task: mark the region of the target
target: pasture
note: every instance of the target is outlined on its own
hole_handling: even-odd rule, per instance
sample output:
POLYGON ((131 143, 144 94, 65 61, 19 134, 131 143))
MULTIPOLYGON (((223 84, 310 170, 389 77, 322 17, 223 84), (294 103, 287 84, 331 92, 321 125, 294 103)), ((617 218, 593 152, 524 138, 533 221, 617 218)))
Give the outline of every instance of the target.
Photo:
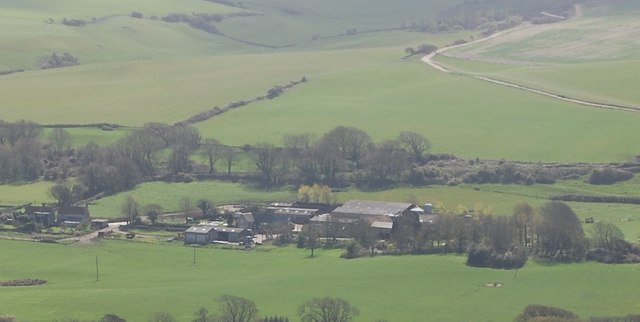
POLYGON ((444 74, 431 69, 426 64, 388 59, 374 63, 363 69, 353 68, 317 76, 308 83, 275 100, 261 102, 219 116, 197 125, 205 137, 215 137, 228 144, 241 144, 265 141, 279 143, 284 134, 314 133, 320 135, 339 125, 353 126, 365 130, 377 142, 396 137, 402 131, 413 131, 424 135, 432 141, 434 152, 451 153, 463 157, 536 161, 565 161, 610 162, 628 160, 640 151, 640 146, 634 138, 640 129, 637 125, 640 118, 640 114, 587 108, 516 90, 482 82, 461 76, 444 74))
POLYGON ((46 285, 31 287, 3 287, 0 291, 0 313, 18 316, 19 320, 48 321, 54 318, 96 319, 107 313, 114 313, 132 321, 145 321, 155 312, 168 311, 180 321, 192 320, 194 312, 203 306, 211 312, 217 312, 215 299, 222 294, 231 294, 248 298, 256 302, 260 315, 284 315, 295 320, 296 307, 309 298, 327 296, 344 298, 362 311, 355 321, 371 321, 384 318, 390 321, 510 321, 527 305, 532 303, 558 306, 571 310, 584 317, 636 313, 640 310, 636 291, 640 282, 632 277, 640 272, 639 265, 609 265, 590 263, 563 265, 541 265, 531 261, 516 273, 512 271, 471 268, 464 266, 465 257, 451 255, 407 256, 397 257, 391 256, 346 260, 338 258, 340 251, 318 250, 315 258, 308 258, 308 251, 291 248, 262 247, 250 252, 203 248, 196 249, 196 265, 192 265, 193 253, 192 248, 177 244, 151 245, 132 242, 106 241, 86 246, 69 246, 7 241, 0 241, 1 253, 0 280, 38 278, 48 280, 46 285), (99 257, 99 281, 96 281, 95 260, 99 257), (504 287, 496 288, 485 287, 489 283, 502 283, 504 287), (38 310, 32 309, 37 302, 38 310))
POLYGON ((121 211, 122 205, 128 196, 132 196, 142 206, 153 203, 161 205, 164 212, 172 212, 181 211, 182 199, 187 198, 192 200, 195 210, 195 203, 200 199, 207 199, 218 205, 237 203, 247 203, 251 204, 275 201, 291 201, 296 199, 298 192, 285 189, 266 191, 259 189, 247 184, 218 181, 203 181, 188 183, 171 183, 153 182, 140 184, 136 189, 97 200, 91 210, 92 216, 112 218, 122 216, 121 211))
POLYGON ((546 25, 531 25, 511 31, 493 39, 447 51, 445 55, 456 57, 438 57, 437 61, 453 70, 468 73, 484 75, 553 93, 592 101, 636 107, 640 107, 640 97, 637 92, 638 83, 636 78, 640 45, 636 40, 640 34, 640 23, 635 18, 640 9, 637 3, 614 1, 604 5, 584 4, 582 10, 583 14, 572 18, 564 22, 546 25))

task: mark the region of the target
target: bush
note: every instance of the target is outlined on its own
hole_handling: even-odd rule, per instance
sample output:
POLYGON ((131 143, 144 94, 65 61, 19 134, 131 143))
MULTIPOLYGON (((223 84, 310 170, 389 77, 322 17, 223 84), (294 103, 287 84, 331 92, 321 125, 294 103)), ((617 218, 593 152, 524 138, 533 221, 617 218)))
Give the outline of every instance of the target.
POLYGON ((141 19, 145 16, 140 12, 136 11, 133 11, 130 16, 133 18, 136 18, 141 19))
POLYGON ((599 169, 593 170, 589 179, 589 184, 600 185, 605 185, 612 184, 617 182, 629 180, 629 179, 633 178, 633 174, 628 171, 609 168, 605 168, 603 169, 599 169))
POLYGON ((525 251, 517 249, 503 253, 498 253, 493 251, 483 244, 475 244, 470 246, 468 253, 468 256, 466 264, 472 267, 482 267, 498 269, 517 269, 523 267, 526 262, 528 257, 525 251))
POLYGON ((63 24, 68 26, 81 27, 86 25, 87 23, 86 21, 79 19, 71 19, 63 18, 62 23, 63 24))
POLYGON ((535 321, 548 321, 550 320, 544 319, 538 319, 541 318, 554 318, 549 321, 577 320, 578 318, 575 314, 569 311, 559 308, 541 305, 528 305, 524 310, 517 318, 516 321, 520 322, 535 321))
POLYGON ((345 252, 339 256, 342 258, 351 259, 359 257, 362 250, 362 248, 360 244, 356 241, 352 241, 347 244, 345 252))
POLYGON ((51 54, 51 55, 43 57, 40 62, 40 68, 45 69, 57 68, 69 66, 79 65, 78 58, 66 52, 62 54, 54 53, 51 54))
POLYGON ((591 317, 588 322, 640 322, 640 315, 626 315, 628 316, 620 317, 591 317))

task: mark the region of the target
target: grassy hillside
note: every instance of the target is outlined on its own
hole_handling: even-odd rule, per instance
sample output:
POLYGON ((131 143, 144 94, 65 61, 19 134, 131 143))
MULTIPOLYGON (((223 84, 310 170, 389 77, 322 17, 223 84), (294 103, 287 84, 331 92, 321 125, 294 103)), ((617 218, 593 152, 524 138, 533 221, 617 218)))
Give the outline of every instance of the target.
POLYGON ((527 305, 533 303, 565 307, 581 315, 620 315, 638 312, 634 290, 639 287, 638 280, 628 277, 640 272, 637 265, 607 265, 590 263, 566 265, 541 265, 530 262, 515 275, 513 271, 470 268, 464 265, 464 257, 450 256, 417 256, 364 258, 355 260, 338 259, 339 251, 319 251, 316 258, 307 258, 308 251, 287 248, 248 252, 201 248, 197 250, 197 265, 192 266, 192 249, 181 245, 149 245, 127 242, 105 242, 90 246, 66 246, 4 241, 0 241, 1 252, 0 280, 23 278, 38 278, 48 280, 44 286, 4 288, 0 294, 0 306, 3 314, 17 315, 20 320, 47 321, 53 317, 64 318, 95 319, 106 313, 115 313, 129 320, 144 321, 157 311, 168 311, 180 321, 192 320, 194 312, 202 306, 216 313, 215 299, 222 294, 232 294, 255 300, 261 315, 285 315, 294 320, 297 306, 307 299, 328 296, 344 298, 362 311, 355 321, 371 321, 384 318, 390 321, 424 321, 427 314, 429 320, 448 321, 510 321, 527 305), (100 282, 95 281, 95 263, 97 255, 100 263, 100 282), (503 283, 503 288, 488 288, 486 283, 503 283), (38 302, 38 310, 33 310, 33 302, 38 302))
POLYGON ((402 131, 414 131, 423 134, 433 142, 433 150, 463 156, 496 159, 603 162, 628 160, 640 150, 640 146, 632 133, 637 133, 640 115, 606 110, 591 109, 512 89, 505 88, 464 77, 442 74, 421 63, 405 63, 389 59, 364 69, 349 69, 317 77, 307 84, 274 101, 266 101, 223 115, 198 125, 202 133, 232 144, 251 143, 263 141, 280 142, 282 135, 309 132, 321 134, 338 125, 347 125, 362 128, 378 141, 394 137, 402 131))
MULTIPOLYGON (((349 37, 335 37, 354 29, 359 32, 398 29, 401 25, 433 18, 441 11, 456 3, 442 0, 417 1, 413 0, 399 4, 387 1, 370 1, 358 0, 322 2, 308 1, 287 2, 276 0, 243 3, 244 8, 223 5, 209 1, 191 0, 178 2, 169 0, 153 1, 147 0, 125 1, 92 1, 90 5, 66 0, 43 4, 39 1, 30 0, 22 1, 10 0, 4 2, 0 10, 0 29, 12 32, 0 32, 0 71, 7 70, 36 68, 40 58, 53 52, 69 52, 77 56, 81 64, 108 62, 217 55, 226 53, 273 52, 277 46, 292 45, 297 48, 329 46, 342 42, 376 42, 381 39, 389 40, 396 37, 387 33, 374 33, 375 37, 363 37, 357 34, 349 37), (169 13, 198 14, 219 14, 225 17, 222 22, 214 22, 222 34, 214 34, 190 27, 184 23, 165 23, 161 18, 169 13), (83 27, 68 26, 61 23, 64 18, 82 20, 88 23, 83 27), (137 19, 130 16, 135 11, 142 13, 144 19, 137 19), (314 34, 322 37, 316 41, 311 41, 314 34), (236 16, 239 12, 246 16, 236 16)), ((399 39, 421 37, 415 33, 403 32, 399 39)))
POLYGON ((640 43, 636 41, 640 35, 640 22, 635 18, 640 11, 640 6, 637 2, 619 1, 609 1, 598 5, 583 5, 576 16, 565 22, 547 25, 534 25, 525 27, 487 41, 448 51, 446 55, 452 55, 459 59, 438 56, 438 61, 454 70, 485 75, 562 95, 600 102, 638 107, 640 102, 636 89, 639 85, 636 77, 640 55, 640 43))

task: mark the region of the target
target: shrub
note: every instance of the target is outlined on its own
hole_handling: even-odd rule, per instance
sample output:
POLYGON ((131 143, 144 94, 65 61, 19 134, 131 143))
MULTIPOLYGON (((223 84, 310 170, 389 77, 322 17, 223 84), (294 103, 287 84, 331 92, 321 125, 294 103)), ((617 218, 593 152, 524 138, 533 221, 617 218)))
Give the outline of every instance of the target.
POLYGON ((68 26, 81 27, 86 25, 87 23, 86 21, 79 19, 71 19, 63 18, 62 23, 63 24, 68 26))
POLYGON ((591 317, 588 322, 640 322, 640 315, 626 315, 628 316, 620 317, 591 317))
POLYGON ((57 68, 69 66, 79 65, 78 58, 66 52, 62 54, 54 53, 51 54, 42 58, 40 62, 40 68, 45 69, 57 68))
POLYGON ((362 249, 361 245, 356 241, 352 241, 347 244, 345 252, 341 254, 341 258, 343 258, 350 259, 359 257, 362 249))
POLYGON ((629 179, 633 178, 633 174, 628 171, 609 168, 605 168, 603 169, 597 169, 593 170, 589 179, 589 184, 600 185, 605 185, 612 184, 617 182, 629 180, 629 179))
POLYGON ((538 318, 556 318, 550 321, 559 320, 577 320, 578 318, 575 314, 569 311, 559 308, 541 305, 528 305, 524 310, 517 318, 516 321, 520 322, 535 321, 539 321, 544 320, 538 318))
POLYGON ((468 253, 467 264, 468 266, 477 267, 484 267, 498 269, 517 269, 523 267, 528 258, 526 252, 520 249, 515 249, 504 253, 500 253, 493 251, 483 244, 475 244, 470 246, 468 253))

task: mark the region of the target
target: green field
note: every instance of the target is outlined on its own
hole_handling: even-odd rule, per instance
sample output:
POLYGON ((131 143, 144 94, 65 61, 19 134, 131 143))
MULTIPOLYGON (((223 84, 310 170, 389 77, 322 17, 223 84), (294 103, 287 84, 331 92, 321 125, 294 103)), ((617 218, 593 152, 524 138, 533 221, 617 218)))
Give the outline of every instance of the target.
POLYGON ((439 73, 420 63, 405 63, 389 59, 364 69, 345 70, 317 77, 307 84, 276 100, 258 103, 198 124, 201 133, 232 144, 253 143, 262 141, 279 142, 283 135, 310 132, 322 134, 339 125, 355 126, 368 132, 376 142, 397 136, 401 131, 413 131, 421 133, 431 140, 434 152, 445 152, 467 157, 537 161, 573 161, 604 162, 628 160, 640 150, 640 146, 636 139, 640 115, 626 112, 591 109, 512 89, 505 88, 464 77, 439 73))
POLYGON ((193 253, 191 248, 180 245, 150 245, 128 242, 102 242, 92 246, 68 246, 6 241, 0 241, 1 252, 0 280, 39 278, 49 281, 45 286, 8 288, 0 289, 0 307, 3 314, 16 315, 20 320, 48 321, 52 318, 95 319, 107 313, 115 313, 131 321, 144 321, 157 311, 168 311, 180 321, 190 320, 197 309, 203 307, 216 312, 215 298, 222 294, 231 294, 248 298, 256 302, 261 315, 285 315, 295 320, 296 307, 307 299, 327 296, 345 298, 362 311, 356 321, 370 321, 383 318, 392 321, 510 321, 528 304, 536 303, 563 307, 583 316, 598 315, 620 315, 639 312, 636 290, 640 285, 638 279, 631 277, 640 272, 638 265, 607 265, 591 263, 547 266, 530 262, 515 275, 514 271, 469 268, 464 265, 465 258, 456 256, 426 256, 382 257, 345 260, 338 258, 339 251, 318 251, 319 257, 307 258, 308 252, 291 248, 268 248, 251 252, 208 249, 197 249, 196 266, 192 265, 193 253), (95 261, 97 256, 99 260, 100 281, 96 282, 95 261), (503 288, 488 288, 486 283, 503 283, 503 288), (38 310, 33 309, 34 303, 38 303, 38 310))
POLYGON ((43 181, 20 184, 8 184, 0 185, 0 204, 5 205, 21 205, 29 203, 39 204, 39 203, 56 201, 49 195, 49 188, 55 183, 43 181))
POLYGON ((166 183, 156 182, 140 184, 134 191, 124 192, 98 200, 90 209, 93 217, 122 217, 120 209, 127 197, 131 196, 143 206, 150 203, 160 204, 165 212, 172 212, 181 211, 182 198, 190 198, 194 203, 200 199, 208 199, 216 205, 221 205, 235 203, 254 203, 277 201, 293 201, 297 196, 297 191, 290 191, 285 189, 270 191, 261 190, 245 184, 219 181, 203 181, 205 182, 182 183, 166 183))
POLYGON ((635 2, 614 1, 605 6, 583 5, 584 15, 557 24, 527 26, 490 40, 451 50, 445 54, 459 58, 438 57, 437 61, 453 70, 467 73, 480 74, 557 94, 598 102, 636 107, 640 107, 640 97, 637 92, 638 82, 636 77, 638 70, 638 59, 640 55, 640 44, 634 41, 640 34, 640 24, 635 17, 640 10, 640 6, 635 2))

